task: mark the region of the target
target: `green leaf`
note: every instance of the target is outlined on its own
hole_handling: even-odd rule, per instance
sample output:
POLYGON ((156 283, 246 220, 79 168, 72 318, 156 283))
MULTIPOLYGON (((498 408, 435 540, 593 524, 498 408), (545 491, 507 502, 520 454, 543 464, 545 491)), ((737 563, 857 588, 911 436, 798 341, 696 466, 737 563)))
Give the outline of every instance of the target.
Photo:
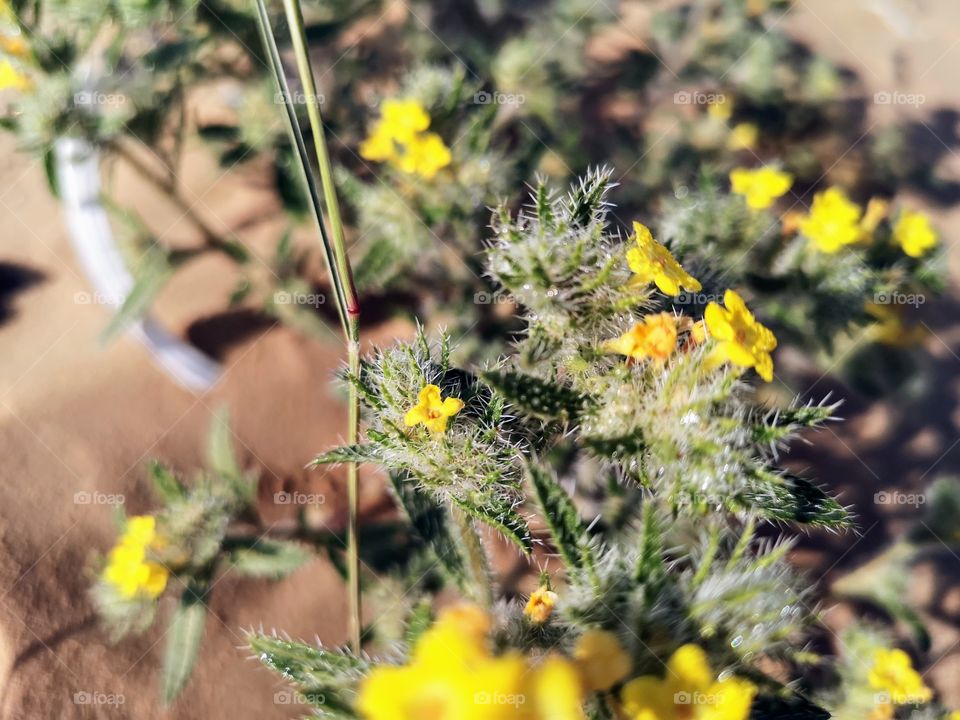
POLYGON ((462 589, 466 588, 468 582, 466 563, 459 546, 451 532, 447 522, 447 513, 431 497, 412 482, 395 473, 390 473, 390 479, 396 496, 408 519, 419 537, 426 543, 452 580, 462 589))
POLYGON ((360 680, 368 669, 369 663, 362 659, 354 657, 346 651, 325 649, 297 641, 282 639, 275 636, 258 633, 253 633, 248 638, 248 643, 253 651, 266 666, 294 682, 307 687, 324 686, 331 684, 343 684, 360 680))
POLYGON ((594 436, 583 436, 582 441, 584 446, 596 455, 601 457, 620 458, 627 456, 637 455, 644 451, 646 444, 641 430, 637 429, 633 433, 617 437, 609 438, 594 436))
POLYGON ((261 538, 245 547, 239 547, 232 551, 229 558, 234 569, 244 575, 254 577, 265 577, 279 579, 288 576, 304 565, 313 557, 310 551, 297 543, 265 539, 261 538))
POLYGON ((556 479, 552 472, 536 462, 529 462, 526 469, 528 481, 539 505, 556 547, 569 569, 577 571, 588 571, 592 573, 595 566, 593 551, 589 544, 587 534, 572 500, 556 479))
POLYGON ((743 509, 755 511, 770 520, 801 523, 817 527, 846 528, 853 526, 853 518, 848 510, 811 481, 791 474, 779 474, 763 468, 754 468, 751 473, 751 486, 736 500, 743 509))
POLYGON ((492 527, 512 543, 526 555, 532 553, 532 542, 528 525, 525 519, 516 508, 514 502, 506 498, 485 498, 481 501, 475 502, 454 498, 453 503, 471 517, 492 527))
POLYGON ((56 170, 56 158, 52 145, 44 149, 43 158, 44 169, 48 187, 52 195, 56 198, 60 198, 59 180, 56 170))
POLYGON ((162 669, 162 685, 161 696, 164 704, 168 704, 176 698, 189 679, 196 661, 206 622, 207 609, 204 603, 207 591, 205 587, 191 583, 184 592, 174 613, 166 637, 166 645, 162 669))
POLYGON ((154 460, 149 463, 148 472, 153 482, 156 492, 167 504, 185 499, 187 495, 187 491, 185 487, 173 473, 160 462, 154 460))
POLYGON ((173 265, 167 252, 155 244, 147 250, 140 262, 132 289, 102 334, 101 341, 106 342, 111 341, 146 314, 153 302, 173 273, 173 265))
POLYGON ((512 404, 526 414, 549 420, 575 420, 589 403, 588 398, 571 389, 524 374, 512 372, 491 371, 483 374, 483 380, 496 389, 512 404))
POLYGON ((414 648, 422 634, 429 628, 433 621, 433 613, 432 604, 429 598, 423 598, 413 609, 407 623, 405 635, 406 644, 408 648, 414 648))
POLYGON ((640 544, 636 567, 635 577, 638 582, 645 583, 663 574, 664 570, 662 536, 656 512, 656 508, 651 498, 644 503, 642 524, 640 535, 640 544))
POLYGON ((368 463, 383 464, 376 446, 371 444, 355 444, 336 448, 316 456, 311 463, 313 467, 326 464, 361 463, 368 463))

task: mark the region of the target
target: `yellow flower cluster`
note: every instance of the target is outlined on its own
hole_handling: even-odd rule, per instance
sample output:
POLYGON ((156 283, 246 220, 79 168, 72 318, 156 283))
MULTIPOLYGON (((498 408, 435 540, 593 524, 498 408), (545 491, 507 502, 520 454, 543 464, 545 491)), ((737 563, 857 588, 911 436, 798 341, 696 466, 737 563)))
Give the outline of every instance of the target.
POLYGON ((924 684, 922 677, 913 667, 909 655, 902 650, 881 648, 875 652, 872 666, 868 675, 868 682, 871 688, 879 692, 876 706, 872 715, 872 720, 887 720, 893 717, 895 706, 925 704, 933 698, 932 690, 924 684))
POLYGON ((457 398, 449 397, 441 400, 441 392, 439 387, 429 383, 419 392, 417 404, 404 415, 404 422, 407 427, 413 427, 423 423, 432 433, 440 434, 445 433, 449 419, 458 413, 464 406, 463 401, 457 398))
POLYGON ((731 189, 733 193, 743 196, 748 207, 755 211, 769 208, 775 201, 789 191, 793 184, 793 175, 769 166, 756 169, 736 168, 730 174, 731 189))
POLYGON ((10 58, 20 61, 26 60, 30 55, 30 48, 19 28, 15 28, 15 17, 12 9, 6 0, 0 0, 0 90, 10 89, 25 90, 31 87, 31 81, 21 68, 19 62, 15 64, 10 58))
POLYGON ((560 655, 552 655, 535 664, 518 652, 512 651, 500 656, 492 656, 486 639, 492 623, 486 612, 476 606, 464 605, 445 610, 419 640, 408 663, 402 666, 381 666, 373 670, 360 686, 357 707, 362 717, 368 720, 536 720, 583 720, 583 689, 576 665, 560 655))
POLYGON ((161 546, 161 541, 156 532, 156 522, 154 516, 135 516, 128 519, 124 533, 109 554, 108 563, 103 574, 104 580, 115 587, 122 597, 129 599, 140 597, 156 598, 164 591, 169 577, 169 571, 163 565, 147 559, 148 551, 161 546))
MULTIPOLYGON (((622 335, 603 344, 603 351, 623 355, 636 361, 649 359, 663 363, 676 349, 679 329, 689 329, 691 341, 701 343, 709 336, 717 342, 708 359, 708 367, 714 367, 726 361, 743 368, 754 368, 763 379, 769 382, 773 380, 773 363, 770 353, 778 346, 774 334, 756 319, 736 292, 728 289, 724 296, 725 307, 711 301, 705 310, 704 322, 691 325, 688 318, 677 318, 666 312, 646 316, 622 335)), ((677 296, 681 290, 699 291, 702 285, 684 270, 665 247, 656 241, 647 227, 634 221, 637 246, 627 251, 627 262, 634 275, 631 285, 655 283, 665 294, 677 296)), ((772 198, 778 189, 788 190, 793 179, 788 176, 756 181, 764 188, 761 194, 767 199, 772 198)), ((750 173, 761 172, 761 178, 767 177, 767 168, 760 171, 744 171, 750 173)))
POLYGON ((431 121, 429 115, 419 102, 411 99, 403 100, 391 99, 383 103, 381 117, 369 135, 360 145, 360 155, 365 159, 377 162, 387 162, 404 173, 417 175, 428 180, 433 179, 440 170, 451 163, 451 152, 437 133, 427 132, 431 121))
MULTIPOLYGON (((832 187, 815 195, 810 212, 797 223, 800 231, 822 252, 832 254, 849 245, 869 241, 882 220, 889 214, 889 202, 875 198, 870 200, 865 212, 839 188, 832 187)), ((925 214, 904 208, 892 229, 892 239, 909 257, 920 258, 938 244, 938 236, 925 214)))
POLYGON ((698 646, 689 644, 681 647, 668 659, 665 677, 643 676, 627 682, 620 693, 625 716, 631 720, 747 720, 757 688, 749 681, 736 677, 728 677, 720 681, 711 669, 705 652, 698 646))

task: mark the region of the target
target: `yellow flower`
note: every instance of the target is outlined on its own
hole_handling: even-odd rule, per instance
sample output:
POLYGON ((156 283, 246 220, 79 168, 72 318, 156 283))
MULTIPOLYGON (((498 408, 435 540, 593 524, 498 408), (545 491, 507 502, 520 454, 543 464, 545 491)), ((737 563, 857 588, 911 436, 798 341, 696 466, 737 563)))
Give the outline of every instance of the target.
POLYGON ((933 695, 932 690, 925 685, 921 676, 913 667, 909 655, 902 650, 881 648, 875 652, 872 666, 868 675, 868 682, 871 688, 880 691, 889 697, 889 702, 896 705, 929 703, 933 695))
POLYGON ((449 149, 438 134, 426 132, 430 125, 430 116, 417 100, 394 100, 384 101, 381 117, 369 135, 360 145, 360 156, 366 159, 377 162, 388 162, 403 172, 418 175, 428 180, 433 178, 439 170, 450 164, 452 157, 449 149))
POLYGON ((496 658, 491 655, 484 637, 490 626, 489 615, 474 606, 459 606, 443 611, 434 624, 421 637, 407 666, 381 666, 374 669, 360 685, 356 708, 365 720, 553 720, 583 720, 582 708, 583 696, 574 665, 561 657, 551 656, 538 666, 532 666, 524 656, 514 650, 496 658))
POLYGON ((946 720, 960 720, 960 710, 959 710, 951 712, 948 716, 946 720))
POLYGON ((751 150, 756 147, 759 139, 759 128, 753 123, 745 123, 739 123, 732 128, 727 140, 727 148, 732 151, 747 150, 751 150))
POLYGON ((732 117, 734 106, 733 101, 728 99, 725 94, 717 94, 712 102, 708 103, 707 110, 709 117, 726 122, 732 117))
POLYGON ((557 594, 545 586, 542 586, 532 593, 524 609, 524 613, 529 620, 536 624, 543 624, 549 619, 557 600, 557 594))
POLYGON ((445 432, 449 418, 455 416, 465 405, 460 399, 451 397, 441 400, 441 392, 438 386, 429 384, 420 391, 417 404, 404 415, 404 422, 407 427, 411 427, 421 424, 425 425, 431 432, 440 434, 445 432))
POLYGON ((936 245, 938 241, 937 234, 926 215, 915 211, 903 210, 900 215, 893 229, 893 239, 903 250, 906 255, 915 258, 919 258, 936 245))
POLYGON ((26 90, 31 87, 31 83, 28 77, 20 71, 8 60, 2 60, 0 63, 0 90, 11 89, 22 90, 26 90))
POLYGON ((779 198, 789 191, 793 183, 793 176, 775 168, 764 167, 756 169, 737 168, 730 172, 731 189, 733 193, 741 195, 745 198, 747 206, 752 210, 760 210, 768 208, 779 198))
POLYGON ((666 678, 643 676, 630 681, 621 690, 621 699, 626 716, 631 720, 747 720, 757 688, 747 680, 735 677, 717 681, 710 667, 705 652, 697 645, 685 645, 677 650, 667 662, 666 678))
POLYGON ((865 308, 878 322, 870 328, 870 335, 876 342, 894 347, 911 347, 921 343, 929 336, 926 328, 920 325, 912 325, 908 327, 903 323, 905 310, 905 306, 873 303, 868 303, 865 308))
POLYGON ((147 550, 152 547, 157 547, 163 540, 157 536, 155 518, 151 516, 133 516, 127 520, 125 530, 108 556, 108 563, 102 576, 106 582, 116 587, 122 597, 129 599, 141 596, 156 598, 162 593, 166 586, 170 574, 166 567, 158 563, 147 559, 147 550))
POLYGON ((738 366, 748 368, 752 366, 765 381, 770 382, 773 378, 773 364, 770 352, 777 347, 777 341, 773 333, 758 321, 748 309, 740 296, 729 288, 724 295, 725 308, 714 302, 710 302, 705 311, 704 319, 709 335, 719 343, 709 356, 708 365, 715 365, 728 361, 738 366))
POLYGON ((843 247, 861 241, 864 237, 863 229, 860 225, 861 208, 850 200, 842 189, 834 187, 815 195, 810 212, 800 223, 800 229, 814 244, 818 250, 828 254, 834 254, 843 247))
POLYGON ((665 295, 678 296, 682 289, 694 292, 701 291, 701 284, 684 270, 671 254, 668 249, 654 239, 650 230, 639 222, 634 221, 633 228, 637 247, 628 250, 627 255, 628 266, 635 273, 631 283, 645 285, 653 282, 665 295))
POLYGON ((677 324, 675 318, 669 313, 663 312, 653 315, 648 315, 620 337, 605 343, 603 347, 606 352, 621 354, 636 360, 650 358, 663 363, 675 350, 677 338, 677 324))
POLYGON ((23 59, 29 56, 30 52, 30 47, 21 34, 13 35, 0 35, 0 52, 7 55, 23 59))
POLYGON ((614 633, 601 630, 588 630, 578 639, 573 652, 573 656, 584 682, 586 691, 605 691, 626 678, 632 669, 632 661, 614 633))
POLYGON ((434 133, 425 133, 414 137, 406 144, 405 149, 396 159, 396 165, 401 171, 411 174, 416 174, 428 180, 433 179, 439 170, 451 163, 451 153, 439 136, 434 133))

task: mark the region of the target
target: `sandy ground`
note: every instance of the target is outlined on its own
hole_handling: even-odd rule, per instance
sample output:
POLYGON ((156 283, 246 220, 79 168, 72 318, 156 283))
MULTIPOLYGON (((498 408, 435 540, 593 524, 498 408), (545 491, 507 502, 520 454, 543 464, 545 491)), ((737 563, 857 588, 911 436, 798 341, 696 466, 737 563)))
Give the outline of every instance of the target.
MULTIPOLYGON (((285 518, 268 500, 278 488, 323 492, 329 498, 316 522, 342 527, 343 507, 339 476, 308 475, 301 467, 314 453, 336 441, 344 412, 328 381, 342 354, 338 341, 310 341, 283 327, 269 327, 216 349, 227 370, 219 387, 200 397, 178 388, 152 364, 144 348, 128 338, 103 348, 96 339, 109 317, 106 307, 76 301, 88 288, 69 245, 58 206, 46 191, 40 164, 14 152, 9 138, 2 137, 0 177, 0 277, 16 278, 19 286, 4 280, 0 330, 0 451, 5 473, 0 499, 0 718, 277 718, 297 715, 275 677, 244 656, 241 629, 262 624, 333 644, 344 640, 345 613, 342 583, 328 562, 318 559, 285 581, 268 583, 226 575, 217 584, 197 672, 178 703, 166 711, 157 702, 157 670, 162 651, 162 623, 141 637, 110 647, 93 623, 85 571, 92 553, 106 551, 113 538, 110 506, 76 503, 78 491, 124 494, 129 512, 149 511, 151 501, 142 470, 146 458, 158 457, 187 472, 201 463, 201 440, 215 408, 228 405, 244 463, 262 472, 261 511, 268 524, 285 518), (83 693, 123 696, 122 706, 93 706, 74 701, 83 693)), ((864 534, 807 543, 805 561, 828 579, 865 560, 907 521, 909 513, 890 513, 872 504, 872 493, 893 487, 923 487, 934 473, 960 467, 956 427, 960 338, 955 299, 929 311, 930 384, 912 407, 869 406, 852 397, 845 413, 850 419, 799 460, 838 471, 820 479, 841 490, 862 514, 864 534)), ((859 73, 869 92, 895 91, 924 95, 921 106, 874 106, 871 111, 879 120, 901 112, 928 122, 931 145, 943 144, 941 168, 946 177, 960 177, 960 163, 951 142, 930 119, 938 109, 958 107, 954 73, 960 58, 960 6, 952 0, 801 0, 787 24, 796 35, 859 73)), ((947 557, 940 566, 924 566, 929 582, 917 584, 918 602, 936 609, 933 677, 957 707, 960 660, 953 628, 960 612, 960 597, 954 590, 932 591, 931 572, 960 577, 960 559, 947 557)), ((198 168, 188 192, 210 222, 243 223, 257 207, 268 215, 272 203, 257 186, 254 167, 246 176, 219 180, 213 168, 198 168)), ((232 283, 228 267, 213 261, 200 264, 163 296, 159 315, 175 329, 186 333, 188 318, 216 309, 232 283)), ((947 237, 960 237, 960 210, 930 206, 947 237)), ((276 236, 278 225, 267 223, 244 235, 255 247, 276 236)), ((832 387, 826 379, 801 389, 817 394, 832 387)), ((188 232, 180 222, 167 229, 171 236, 188 232)), ((158 204, 152 210, 158 218, 171 211, 158 204)), ((376 339, 388 339, 392 332, 383 328, 376 339)), ((375 486, 366 500, 376 503, 375 486)))

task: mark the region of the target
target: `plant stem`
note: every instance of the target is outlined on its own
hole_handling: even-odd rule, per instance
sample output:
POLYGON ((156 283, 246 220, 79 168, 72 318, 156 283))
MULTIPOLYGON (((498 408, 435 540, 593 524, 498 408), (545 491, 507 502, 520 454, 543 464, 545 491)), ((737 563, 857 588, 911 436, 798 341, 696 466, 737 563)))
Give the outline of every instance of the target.
MULTIPOLYGON (((300 80, 304 95, 320 174, 330 235, 326 233, 316 194, 315 181, 310 188, 337 298, 347 346, 349 372, 359 374, 360 362, 359 332, 360 324, 360 309, 346 247, 343 226, 314 78, 309 58, 304 24, 299 0, 284 0, 284 8, 289 27, 300 80)), ((359 480, 357 463, 348 463, 347 468, 348 502, 347 558, 348 562, 349 634, 351 648, 357 654, 361 648, 361 602, 359 580, 358 518, 359 512, 359 480)), ((311 184, 311 170, 307 162, 302 138, 274 40, 268 26, 264 0, 257 0, 259 21, 275 76, 284 98, 292 133, 309 187, 311 184)), ((349 383, 347 442, 356 444, 359 434, 359 398, 355 383, 349 383)))
POLYGON ((473 584, 484 606, 490 608, 493 604, 493 591, 489 566, 480 536, 472 519, 461 509, 452 506, 450 511, 455 521, 467 558, 470 572, 473 577, 473 584))

